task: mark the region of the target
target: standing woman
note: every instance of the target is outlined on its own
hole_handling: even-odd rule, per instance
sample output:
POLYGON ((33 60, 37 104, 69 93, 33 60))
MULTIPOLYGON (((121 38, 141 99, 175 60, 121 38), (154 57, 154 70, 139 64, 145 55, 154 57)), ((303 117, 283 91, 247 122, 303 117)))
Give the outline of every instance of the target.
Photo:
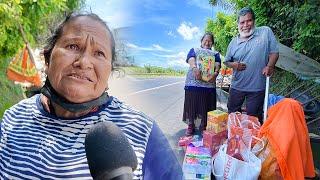
POLYGON ((219 73, 221 61, 220 54, 212 49, 214 42, 214 38, 212 33, 205 33, 201 39, 201 44, 200 48, 191 48, 188 54, 186 61, 189 65, 189 69, 187 73, 185 84, 185 96, 183 117, 183 121, 187 123, 188 127, 186 131, 186 135, 189 136, 194 134, 196 125, 195 121, 200 118, 201 122, 199 127, 200 131, 206 130, 207 120, 207 112, 216 109, 216 84, 215 86, 216 78, 219 73), (206 81, 202 80, 202 76, 201 72, 199 68, 199 62, 203 59, 215 58, 214 71, 213 76, 206 81))

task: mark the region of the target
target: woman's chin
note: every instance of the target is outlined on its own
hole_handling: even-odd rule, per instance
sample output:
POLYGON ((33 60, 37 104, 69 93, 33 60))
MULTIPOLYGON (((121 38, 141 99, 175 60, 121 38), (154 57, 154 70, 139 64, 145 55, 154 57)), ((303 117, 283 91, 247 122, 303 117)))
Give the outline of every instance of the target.
POLYGON ((75 103, 82 103, 90 101, 96 99, 97 97, 90 96, 88 93, 82 93, 78 92, 77 94, 65 94, 64 97, 66 99, 70 102, 75 103))

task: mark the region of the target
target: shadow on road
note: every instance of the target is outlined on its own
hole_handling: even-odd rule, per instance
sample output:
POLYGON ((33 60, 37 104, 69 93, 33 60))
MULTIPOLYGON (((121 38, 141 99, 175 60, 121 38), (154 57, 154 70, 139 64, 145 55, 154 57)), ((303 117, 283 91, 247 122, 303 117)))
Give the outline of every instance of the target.
POLYGON ((180 138, 181 137, 185 135, 185 129, 181 129, 181 130, 177 132, 173 135, 170 135, 166 134, 166 136, 176 156, 179 161, 180 165, 182 166, 183 161, 184 157, 185 151, 183 148, 178 146, 178 142, 180 138))

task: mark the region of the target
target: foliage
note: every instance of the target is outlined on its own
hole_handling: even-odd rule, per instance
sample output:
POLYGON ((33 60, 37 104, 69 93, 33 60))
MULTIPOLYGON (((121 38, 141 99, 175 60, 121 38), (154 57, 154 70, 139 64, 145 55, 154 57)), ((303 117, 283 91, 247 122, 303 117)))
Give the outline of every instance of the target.
POLYGON ((23 98, 22 93, 23 95, 22 89, 18 86, 14 85, 12 82, 7 79, 5 70, 9 62, 10 61, 4 61, 4 63, 0 63, 0 90, 1 94, 0 99, 0 120, 5 110, 10 107, 15 103, 19 101, 23 98))
MULTIPOLYGON (((320 7, 320 0, 313 0, 305 1, 299 0, 291 1, 269 0, 228 0, 228 2, 232 4, 235 9, 239 9, 245 6, 249 6, 252 7, 256 15, 256 25, 259 26, 265 25, 271 27, 281 43, 320 62, 320 53, 319 55, 320 47, 320 15, 319 11, 320 7)), ((220 27, 220 23, 223 19, 220 18, 224 16, 220 16, 218 12, 217 19, 213 20, 208 20, 206 28, 215 33, 217 41, 216 47, 222 52, 225 52, 226 48, 225 42, 231 40, 229 34, 233 34, 233 29, 220 27), (219 33, 219 27, 223 33, 219 33), (222 39, 222 43, 218 41, 222 39), (219 26, 218 28, 213 26, 219 26)), ((219 4, 217 1, 209 0, 209 3, 214 5, 219 4)), ((228 15, 225 15, 224 19, 229 16, 235 16, 232 14, 228 15)), ((235 28, 238 25, 234 24, 235 28)))
POLYGON ((239 9, 245 6, 249 6, 252 7, 256 15, 256 25, 259 26, 265 25, 271 27, 275 34, 278 38, 281 43, 287 46, 292 48, 298 52, 302 53, 320 62, 320 56, 319 52, 320 48, 320 15, 319 11, 320 7, 320 0, 311 0, 307 1, 297 0, 291 1, 269 0, 227 0, 234 5, 235 9, 239 9))
POLYGON ((215 20, 209 19, 207 20, 206 31, 208 31, 213 33, 215 38, 215 49, 221 53, 221 54, 225 54, 226 52, 227 47, 232 38, 233 37, 237 34, 236 17, 235 15, 228 15, 218 12, 215 20))
POLYGON ((15 84, 7 79, 6 73, 6 69, 12 56, 24 45, 24 42, 19 29, 19 26, 23 27, 27 39, 32 47, 40 46, 39 41, 40 38, 51 32, 47 32, 51 29, 53 23, 57 22, 63 14, 64 11, 70 11, 80 7, 80 5, 84 2, 75 0, 49 0, 51 1, 43 0, 1 0, 0 3, 0 72, 0 90, 1 94, 0 101, 0 118, 1 118, 5 110, 22 99, 23 97, 23 91, 20 86, 15 85, 15 84))
POLYGON ((19 29, 20 24, 24 30, 27 39, 32 46, 36 44, 37 37, 48 30, 48 23, 60 13, 61 14, 62 12, 72 10, 80 6, 81 1, 73 0, 53 0, 49 1, 45 0, 5 0, 0 2, 0 60, 3 60, 4 58, 11 57, 16 53, 19 48, 23 46, 23 40, 19 29))
POLYGON ((221 0, 209 0, 209 4, 213 6, 219 6, 226 10, 234 10, 235 7, 234 4, 230 3, 229 1, 221 0))
POLYGON ((136 75, 151 76, 149 75, 156 76, 162 75, 171 76, 183 76, 187 73, 186 72, 185 70, 169 68, 158 67, 156 66, 145 65, 144 67, 133 66, 124 68, 126 73, 127 74, 132 75, 136 75))

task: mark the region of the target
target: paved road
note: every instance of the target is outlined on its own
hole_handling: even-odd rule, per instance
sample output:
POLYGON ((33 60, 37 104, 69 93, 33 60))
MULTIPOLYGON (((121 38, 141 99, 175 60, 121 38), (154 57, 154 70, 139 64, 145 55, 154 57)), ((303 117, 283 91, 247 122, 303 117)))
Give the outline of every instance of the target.
POLYGON ((178 159, 182 164, 184 153, 182 148, 178 147, 177 144, 179 137, 183 136, 187 125, 182 122, 182 117, 184 97, 184 77, 168 77, 146 78, 135 78, 127 76, 123 78, 111 78, 109 82, 109 94, 118 98, 133 107, 143 112, 154 119, 157 122, 167 138, 178 159))
MULTIPOLYGON (((182 122, 182 118, 184 97, 184 77, 168 77, 146 78, 135 78, 126 76, 122 78, 111 78, 109 82, 109 94, 118 98, 133 107, 143 112, 154 119, 157 122, 167 138, 170 144, 181 164, 183 163, 184 152, 182 148, 177 145, 179 138, 184 135, 186 126, 186 124, 182 122)), ((225 109, 226 107, 225 103, 219 103, 227 101, 225 99, 219 100, 218 98, 217 105, 225 109)), ((221 95, 220 91, 217 91, 217 93, 221 95)))

